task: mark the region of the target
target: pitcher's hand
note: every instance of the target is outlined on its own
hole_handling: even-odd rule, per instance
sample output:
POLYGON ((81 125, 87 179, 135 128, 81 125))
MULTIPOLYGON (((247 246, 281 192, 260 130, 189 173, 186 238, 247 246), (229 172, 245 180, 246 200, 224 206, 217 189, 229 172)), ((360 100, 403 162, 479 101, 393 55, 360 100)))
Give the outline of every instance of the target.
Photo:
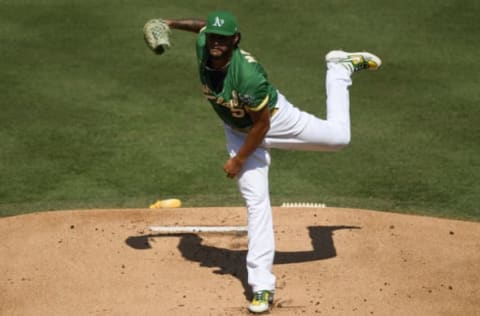
POLYGON ((243 167, 244 161, 235 156, 236 157, 231 158, 225 162, 223 168, 227 176, 228 177, 233 179, 234 178, 240 173, 243 167))

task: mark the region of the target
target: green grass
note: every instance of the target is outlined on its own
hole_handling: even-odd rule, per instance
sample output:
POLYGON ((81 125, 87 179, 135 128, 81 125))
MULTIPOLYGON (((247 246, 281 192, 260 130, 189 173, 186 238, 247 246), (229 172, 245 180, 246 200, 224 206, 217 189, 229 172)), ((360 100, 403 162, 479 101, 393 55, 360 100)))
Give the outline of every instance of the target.
POLYGON ((271 174, 271 192, 273 203, 302 201, 321 202, 331 206, 363 208, 474 220, 480 220, 480 130, 478 41, 480 5, 477 1, 313 1, 179 1, 168 3, 141 1, 0 0, 0 70, 0 216, 54 209, 144 207, 158 198, 180 197, 186 206, 242 205, 235 183, 225 177, 221 169, 226 153, 221 123, 202 96, 195 63, 193 34, 174 32, 172 49, 160 57, 154 56, 143 43, 142 26, 151 17, 204 17, 212 9, 223 8, 235 11, 243 34, 241 46, 255 55, 266 68, 273 83, 298 107, 324 117, 324 56, 330 49, 371 50, 382 57, 385 66, 376 73, 356 73, 351 91, 352 144, 339 153, 316 153, 273 151, 271 174))

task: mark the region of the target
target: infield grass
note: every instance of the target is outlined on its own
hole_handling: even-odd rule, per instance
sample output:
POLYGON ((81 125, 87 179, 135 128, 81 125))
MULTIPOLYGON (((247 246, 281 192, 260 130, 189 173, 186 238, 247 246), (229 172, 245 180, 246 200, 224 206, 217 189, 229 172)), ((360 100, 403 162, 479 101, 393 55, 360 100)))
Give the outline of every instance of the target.
POLYGON ((177 1, 173 2, 135 1, 0 0, 0 106, 0 216, 53 209, 146 207, 157 199, 179 197, 187 207, 204 206, 243 205, 235 183, 225 177, 222 168, 226 155, 222 125, 202 96, 197 76, 194 48, 195 35, 173 31, 173 48, 161 57, 154 56, 143 43, 142 27, 146 20, 155 17, 205 17, 209 11, 218 8, 232 10, 238 16, 243 37, 241 47, 251 52, 266 68, 272 82, 297 106, 321 117, 325 115, 324 56, 330 49, 369 50, 382 57, 384 64, 379 72, 355 74, 351 94, 352 144, 339 153, 315 153, 274 151, 270 176, 273 205, 285 202, 322 202, 329 206, 363 208, 475 220, 480 220, 480 115, 479 72, 480 2, 475 0, 459 1, 313 1, 177 1))

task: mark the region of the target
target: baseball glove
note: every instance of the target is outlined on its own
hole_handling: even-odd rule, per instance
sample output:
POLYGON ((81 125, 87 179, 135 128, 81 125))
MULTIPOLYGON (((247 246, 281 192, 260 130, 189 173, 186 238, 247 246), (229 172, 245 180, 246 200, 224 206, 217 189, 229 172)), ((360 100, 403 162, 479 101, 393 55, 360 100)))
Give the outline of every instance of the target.
POLYGON ((170 28, 166 22, 162 19, 152 19, 145 24, 143 29, 145 42, 147 43, 148 47, 152 49, 155 53, 159 55, 164 53, 166 49, 167 49, 171 46, 170 39, 171 32, 170 28))

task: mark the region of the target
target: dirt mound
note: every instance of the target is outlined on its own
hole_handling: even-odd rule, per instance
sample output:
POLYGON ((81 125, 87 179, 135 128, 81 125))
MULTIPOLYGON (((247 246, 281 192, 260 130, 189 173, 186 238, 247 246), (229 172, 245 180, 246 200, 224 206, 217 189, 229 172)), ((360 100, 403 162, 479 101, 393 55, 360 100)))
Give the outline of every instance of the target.
MULTIPOLYGON (((250 293, 246 281, 245 261, 247 238, 245 234, 227 233, 161 235, 149 232, 148 225, 245 225, 246 217, 244 208, 189 208, 185 209, 60 211, 0 218, 0 315, 145 315, 151 313, 158 315, 248 315, 246 308, 250 293)), ((281 315, 480 315, 480 224, 476 223, 360 210, 325 208, 274 208, 277 250, 274 271, 277 277, 276 303, 270 314, 281 315)))

